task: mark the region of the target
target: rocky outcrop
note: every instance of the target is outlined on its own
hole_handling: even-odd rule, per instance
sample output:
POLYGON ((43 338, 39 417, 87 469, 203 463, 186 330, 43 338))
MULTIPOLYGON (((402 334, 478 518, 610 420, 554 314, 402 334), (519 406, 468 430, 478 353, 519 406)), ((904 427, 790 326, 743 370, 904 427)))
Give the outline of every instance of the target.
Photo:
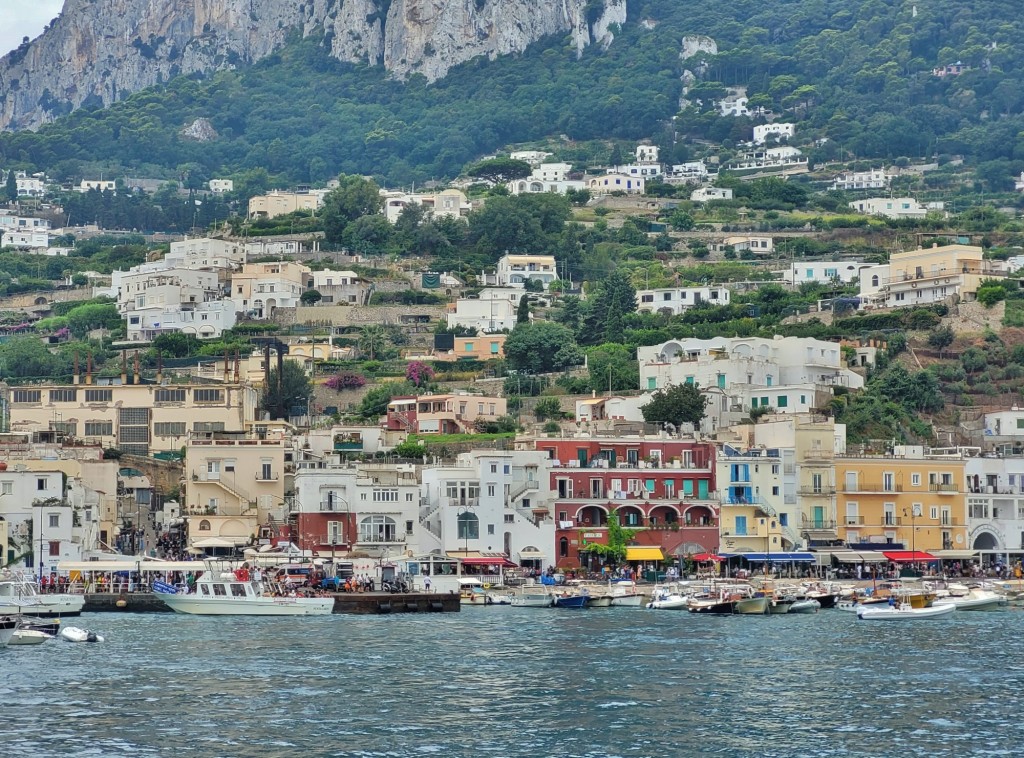
POLYGON ((322 35, 333 56, 344 61, 381 65, 398 77, 421 74, 431 81, 444 76, 450 68, 479 55, 493 57, 522 51, 530 44, 549 35, 570 34, 578 51, 595 42, 608 46, 614 37, 613 27, 626 21, 626 0, 399 0, 65 0, 63 12, 41 36, 0 59, 0 128, 34 128, 85 104, 111 104, 131 92, 165 82, 180 74, 207 72, 251 63, 272 53, 293 33, 322 35))

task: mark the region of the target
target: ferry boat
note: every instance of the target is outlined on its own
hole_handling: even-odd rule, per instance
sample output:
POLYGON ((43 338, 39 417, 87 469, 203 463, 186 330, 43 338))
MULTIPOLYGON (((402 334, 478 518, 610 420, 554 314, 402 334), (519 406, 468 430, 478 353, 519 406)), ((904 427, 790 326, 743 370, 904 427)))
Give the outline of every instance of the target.
POLYGON ((272 616, 328 615, 333 611, 334 601, 333 597, 311 597, 291 595, 273 594, 266 589, 262 581, 253 579, 247 571, 227 572, 216 575, 208 569, 197 579, 194 593, 181 594, 173 586, 158 582, 154 583, 154 591, 175 612, 198 615, 239 615, 272 616))
POLYGON ((0 615, 15 614, 21 613, 30 616, 53 618, 79 616, 85 603, 85 595, 62 593, 40 593, 33 581, 27 579, 20 573, 14 573, 6 569, 0 575, 0 615))

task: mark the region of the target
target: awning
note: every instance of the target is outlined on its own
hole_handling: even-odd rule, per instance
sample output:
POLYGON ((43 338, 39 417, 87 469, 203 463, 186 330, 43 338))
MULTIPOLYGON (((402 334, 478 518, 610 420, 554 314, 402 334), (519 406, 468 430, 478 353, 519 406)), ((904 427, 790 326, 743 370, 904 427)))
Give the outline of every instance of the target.
POLYGON ((884 562, 888 559, 881 552, 869 551, 836 551, 831 554, 841 563, 879 563, 884 562))
POLYGON ((903 563, 930 562, 938 560, 936 557, 928 553, 920 551, 887 551, 882 553, 885 558, 895 563, 903 563))
POLYGON ((626 547, 626 561, 664 561, 664 555, 661 548, 656 546, 651 546, 647 547, 626 547))
POLYGON ((741 553, 722 556, 726 558, 737 557, 741 557, 750 562, 765 562, 778 563, 801 562, 814 562, 816 557, 811 553, 796 553, 775 552, 771 553, 741 553))
POLYGON ((720 562, 726 560, 721 556, 705 552, 687 557, 696 562, 720 562))
POLYGON ((248 539, 240 537, 233 539, 218 537, 210 537, 193 542, 191 546, 197 548, 233 548, 239 545, 247 544, 248 539))
POLYGON ((966 549, 956 550, 952 549, 950 550, 945 550, 933 551, 932 553, 936 558, 946 560, 969 560, 977 557, 977 552, 973 550, 964 550, 966 549))
POLYGON ((520 560, 544 560, 547 556, 535 548, 530 548, 519 551, 518 555, 520 560))
POLYGON ((460 559, 463 565, 476 566, 500 566, 508 568, 514 568, 518 565, 502 556, 491 557, 490 555, 483 557, 471 557, 460 559))
POLYGON ((145 572, 163 572, 204 570, 206 565, 201 561, 166 561, 143 559, 139 560, 61 561, 57 567, 59 571, 101 572, 140 571, 145 572))

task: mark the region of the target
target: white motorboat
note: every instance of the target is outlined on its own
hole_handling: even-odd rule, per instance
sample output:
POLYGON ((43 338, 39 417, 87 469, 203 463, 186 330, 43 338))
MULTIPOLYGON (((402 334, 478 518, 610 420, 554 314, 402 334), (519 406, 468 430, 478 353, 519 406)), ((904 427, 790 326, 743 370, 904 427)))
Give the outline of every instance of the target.
POLYGON ((10 613, 21 613, 28 615, 51 618, 75 616, 80 615, 85 602, 85 595, 64 593, 40 593, 33 581, 18 573, 5 569, 0 575, 0 615, 10 613))
POLYGON ((76 627, 63 627, 60 631, 60 637, 66 641, 78 643, 85 642, 105 642, 104 637, 92 631, 83 629, 76 627))
POLYGON ((789 610, 789 614, 802 614, 817 613, 822 606, 818 600, 811 598, 796 601, 792 604, 789 610))
POLYGON ((8 646, 18 646, 37 645, 53 639, 53 636, 36 630, 28 629, 17 629, 8 642, 8 646))
POLYGON ((660 587, 655 589, 651 601, 646 604, 647 609, 670 610, 683 610, 687 609, 690 600, 690 596, 667 587, 660 587))
POLYGON ((611 607, 640 607, 643 605, 644 595, 640 593, 631 593, 633 594, 611 595, 611 607))
POLYGON ((747 597, 734 601, 733 608, 733 613, 744 615, 763 615, 769 612, 769 596, 756 596, 754 597, 747 597))
POLYGON ((512 595, 511 602, 511 606, 524 607, 535 607, 550 608, 553 604, 554 600, 552 594, 546 587, 540 586, 536 587, 524 587, 512 595))
POLYGON ((18 617, 6 616, 0 618, 0 647, 6 646, 18 628, 20 623, 18 617))
POLYGON ((1007 606, 1010 602, 1004 597, 989 590, 973 588, 965 595, 952 595, 934 600, 933 606, 953 605, 958 611, 984 611, 1000 609, 1007 606))
POLYGON ((327 615, 333 613, 334 597, 310 597, 289 593, 271 593, 261 580, 252 579, 247 571, 227 572, 216 575, 208 569, 197 579, 194 592, 186 594, 176 592, 174 587, 157 582, 153 584, 157 595, 175 612, 198 615, 239 615, 272 616, 327 615))
POLYGON ((956 611, 956 607, 950 604, 940 605, 934 605, 922 608, 915 608, 905 602, 895 606, 885 605, 880 605, 876 607, 862 606, 857 611, 858 618, 864 620, 902 620, 932 618, 949 615, 956 611))

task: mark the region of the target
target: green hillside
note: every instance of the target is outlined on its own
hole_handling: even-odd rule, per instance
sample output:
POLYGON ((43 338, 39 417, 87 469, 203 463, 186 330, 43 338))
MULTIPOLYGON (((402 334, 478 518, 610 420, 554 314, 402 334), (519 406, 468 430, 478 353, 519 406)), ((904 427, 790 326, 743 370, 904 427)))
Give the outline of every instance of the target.
MULTIPOLYGON (((1024 29, 1017 0, 869 0, 855 4, 839 0, 649 0, 630 2, 629 21, 606 52, 591 47, 579 61, 568 38, 543 40, 519 57, 470 61, 433 86, 418 78, 405 83, 388 80, 382 70, 343 64, 328 57, 319 39, 296 40, 281 52, 245 70, 171 81, 166 87, 144 91, 108 109, 81 110, 35 133, 0 134, 0 165, 52 170, 59 176, 74 176, 87 164, 129 168, 137 173, 169 176, 183 171, 212 175, 264 168, 287 182, 320 182, 340 172, 375 174, 394 184, 455 175, 467 162, 502 145, 562 134, 573 140, 649 137, 672 149, 670 118, 677 114, 683 68, 698 69, 696 60, 683 64, 678 55, 683 34, 706 34, 718 41, 719 55, 708 58, 694 93, 706 102, 679 114, 675 128, 684 135, 723 142, 749 136, 750 120, 718 117, 706 105, 727 86, 745 85, 750 97, 801 124, 801 135, 829 138, 811 159, 909 157, 937 153, 964 154, 998 190, 1024 166, 1024 149, 1017 135, 1024 130, 1024 57, 1020 50, 1024 29), (199 144, 178 137, 181 127, 199 116, 210 119, 220 138, 199 144), (934 77, 931 68, 960 61, 972 68, 958 77, 934 77)), ((687 155, 683 139, 665 157, 681 159, 687 155)))

